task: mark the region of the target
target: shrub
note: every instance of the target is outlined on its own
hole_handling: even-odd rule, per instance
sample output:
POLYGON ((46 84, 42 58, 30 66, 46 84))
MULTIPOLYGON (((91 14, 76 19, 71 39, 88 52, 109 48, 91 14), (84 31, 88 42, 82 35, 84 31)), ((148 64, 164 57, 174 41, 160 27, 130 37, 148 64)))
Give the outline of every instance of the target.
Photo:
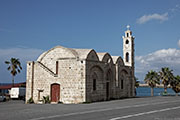
POLYGON ((34 103, 34 99, 33 101, 32 97, 26 102, 29 104, 30 104, 34 103))
POLYGON ((161 95, 164 96, 168 96, 168 93, 166 92, 162 92, 161 95))
POLYGON ((50 101, 49 96, 43 96, 43 101, 46 105, 46 103, 50 103, 50 101))

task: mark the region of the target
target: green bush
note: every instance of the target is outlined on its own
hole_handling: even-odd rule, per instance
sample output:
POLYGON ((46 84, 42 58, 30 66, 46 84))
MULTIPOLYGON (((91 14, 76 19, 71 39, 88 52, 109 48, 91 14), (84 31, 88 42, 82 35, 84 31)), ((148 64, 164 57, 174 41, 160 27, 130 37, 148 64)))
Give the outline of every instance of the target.
POLYGON ((162 94, 161 92, 162 96, 168 96, 168 93, 166 92, 162 92, 162 94))
POLYGON ((46 103, 50 103, 50 101, 49 96, 43 96, 43 101, 46 105, 46 103))
POLYGON ((29 104, 30 104, 34 103, 34 99, 33 101, 32 97, 26 102, 29 104))

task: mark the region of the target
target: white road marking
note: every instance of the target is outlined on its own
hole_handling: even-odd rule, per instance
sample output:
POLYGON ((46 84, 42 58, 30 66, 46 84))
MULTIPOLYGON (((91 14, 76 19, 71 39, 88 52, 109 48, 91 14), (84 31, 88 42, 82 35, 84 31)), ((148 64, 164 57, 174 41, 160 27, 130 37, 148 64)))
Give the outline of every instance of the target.
POLYGON ((175 102, 179 102, 179 100, 175 100, 177 101, 170 101, 172 102, 167 101, 163 102, 151 103, 141 104, 129 106, 118 107, 110 108, 100 109, 87 111, 79 112, 70 113, 58 115, 49 116, 36 118, 30 119, 28 120, 40 120, 53 118, 62 117, 70 116, 75 115, 79 115, 91 113, 100 112, 113 110, 124 109, 136 107, 140 107, 144 106, 153 105, 163 104, 175 102))
POLYGON ((168 111, 169 110, 180 109, 180 106, 176 107, 175 107, 163 109, 157 110, 146 112, 139 113, 130 115, 123 116, 110 119, 111 120, 119 120, 128 118, 133 117, 142 116, 143 115, 152 114, 158 112, 168 111))

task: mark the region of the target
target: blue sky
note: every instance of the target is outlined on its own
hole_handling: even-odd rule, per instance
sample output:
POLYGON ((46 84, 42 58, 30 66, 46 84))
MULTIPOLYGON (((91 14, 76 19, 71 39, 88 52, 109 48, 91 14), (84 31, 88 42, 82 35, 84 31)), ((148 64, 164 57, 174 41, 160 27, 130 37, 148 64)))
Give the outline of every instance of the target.
POLYGON ((22 73, 16 76, 15 81, 18 82, 26 81, 26 61, 35 60, 42 52, 55 46, 60 45, 71 48, 92 48, 99 52, 108 52, 112 55, 122 55, 122 34, 123 36, 127 25, 130 25, 135 37, 136 72, 136 76, 141 80, 142 80, 147 71, 151 69, 158 70, 162 67, 167 66, 174 70, 174 74, 180 74, 180 21, 180 0, 134 0, 130 1, 124 0, 52 0, 54 1, 46 0, 32 0, 28 1, 22 0, 1 0, 0 3, 0 77, 0 83, 5 82, 11 82, 11 77, 6 69, 7 67, 3 62, 13 57, 19 58, 22 63, 23 67, 22 73))

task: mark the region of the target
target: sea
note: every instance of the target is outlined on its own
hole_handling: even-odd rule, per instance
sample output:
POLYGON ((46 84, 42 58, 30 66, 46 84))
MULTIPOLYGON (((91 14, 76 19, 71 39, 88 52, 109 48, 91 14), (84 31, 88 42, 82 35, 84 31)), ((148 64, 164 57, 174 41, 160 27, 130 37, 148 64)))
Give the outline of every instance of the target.
MULTIPOLYGON (((149 87, 140 87, 136 88, 136 91, 137 95, 135 96, 151 96, 151 88, 149 87)), ((163 94, 160 94, 164 92, 164 88, 154 88, 154 96, 160 96, 163 94)), ((168 95, 175 95, 176 94, 171 88, 167 88, 167 91, 168 95)), ((180 93, 179 94, 180 96, 180 93)))
MULTIPOLYGON (((136 96, 151 96, 151 88, 149 87, 140 87, 136 88, 136 94, 137 92, 136 96)), ((164 88, 154 88, 154 96, 160 96, 163 94, 160 94, 164 92, 164 88)), ((176 94, 171 88, 167 88, 168 95, 175 95, 176 94)), ((2 85, 8 85, 12 83, 0 83, 0 87, 2 85)), ((179 95, 180 97, 180 92, 179 95)))

